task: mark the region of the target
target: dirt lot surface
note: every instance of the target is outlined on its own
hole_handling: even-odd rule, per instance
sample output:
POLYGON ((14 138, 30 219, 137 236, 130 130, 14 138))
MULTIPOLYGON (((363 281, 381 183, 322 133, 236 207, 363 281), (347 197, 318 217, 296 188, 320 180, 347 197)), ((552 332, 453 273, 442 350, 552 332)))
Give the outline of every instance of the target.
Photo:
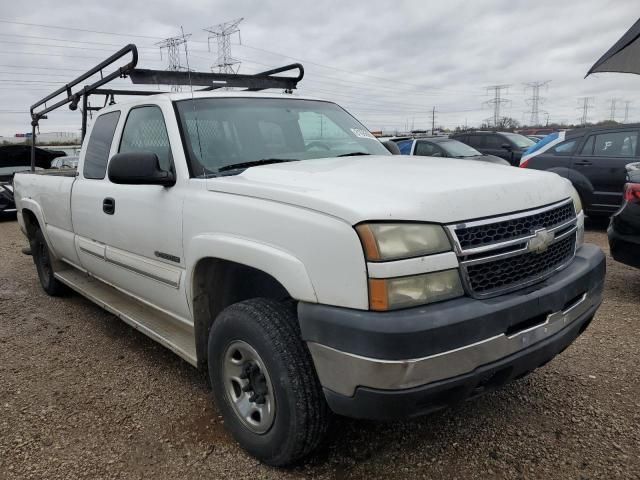
MULTIPOLYGON (((47 297, 40 288, 31 258, 19 253, 25 243, 14 219, 0 220, 0 479, 195 478, 323 478, 327 479, 414 478, 640 478, 640 272, 610 261, 604 303, 588 331, 553 362, 524 379, 474 401, 417 420, 384 424, 338 419, 326 446, 302 465, 283 471, 266 467, 244 454, 227 434, 215 408, 205 376, 157 344, 76 294, 63 299, 47 297)), ((586 239, 606 249, 606 235, 601 227, 589 231, 586 239)))

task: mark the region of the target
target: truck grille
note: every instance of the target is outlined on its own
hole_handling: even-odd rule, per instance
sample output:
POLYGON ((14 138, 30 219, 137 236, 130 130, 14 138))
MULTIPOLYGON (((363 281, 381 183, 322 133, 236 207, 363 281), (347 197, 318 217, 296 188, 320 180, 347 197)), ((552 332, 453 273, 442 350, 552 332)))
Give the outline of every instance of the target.
POLYGON ((455 232, 459 242, 460 246, 464 249, 487 245, 514 238, 526 236, 536 229, 545 228, 549 228, 566 222, 575 217, 574 205, 570 202, 552 209, 536 213, 529 216, 525 216, 468 227, 457 228, 455 232))
POLYGON ((454 241, 456 252, 459 258, 461 274, 467 293, 476 298, 485 298, 515 290, 542 280, 569 263, 575 254, 576 240, 577 220, 572 201, 568 199, 553 205, 519 213, 446 226, 454 241), (541 240, 545 242, 542 246, 535 244, 541 240))
POLYGON ((529 253, 513 256, 490 262, 467 266, 468 285, 475 294, 485 294, 502 288, 527 282, 554 271, 573 257, 575 246, 576 236, 575 233, 550 246, 546 252, 540 254, 529 253))

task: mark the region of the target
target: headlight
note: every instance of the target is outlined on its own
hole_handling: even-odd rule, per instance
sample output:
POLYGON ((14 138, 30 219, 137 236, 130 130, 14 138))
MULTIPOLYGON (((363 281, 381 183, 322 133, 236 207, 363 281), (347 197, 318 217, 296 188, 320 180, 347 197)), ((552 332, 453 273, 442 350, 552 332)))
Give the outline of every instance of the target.
POLYGON ((371 310, 384 311, 410 307, 449 299, 461 296, 464 294, 457 268, 443 271, 412 276, 382 279, 369 279, 369 301, 371 310))
POLYGON ((379 261, 394 260, 443 252, 451 250, 451 245, 447 236, 442 227, 437 225, 404 223, 371 223, 358 225, 356 228, 368 261, 379 261))
POLYGON ((580 196, 577 191, 574 187, 570 187, 572 188, 571 195, 575 209, 576 214, 577 214, 583 210, 583 209, 581 201, 580 196))

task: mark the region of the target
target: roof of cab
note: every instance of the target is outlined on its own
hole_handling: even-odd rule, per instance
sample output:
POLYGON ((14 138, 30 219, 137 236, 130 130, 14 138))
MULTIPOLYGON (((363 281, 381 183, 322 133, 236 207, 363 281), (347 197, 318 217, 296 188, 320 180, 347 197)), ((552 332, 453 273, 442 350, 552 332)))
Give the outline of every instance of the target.
POLYGON ((159 93, 155 95, 143 96, 133 98, 125 100, 100 110, 101 113, 120 109, 122 107, 126 107, 147 104, 155 102, 171 102, 185 100, 207 98, 274 98, 300 100, 311 100, 335 103, 324 99, 313 97, 274 92, 260 92, 240 91, 227 90, 223 91, 206 91, 159 93))

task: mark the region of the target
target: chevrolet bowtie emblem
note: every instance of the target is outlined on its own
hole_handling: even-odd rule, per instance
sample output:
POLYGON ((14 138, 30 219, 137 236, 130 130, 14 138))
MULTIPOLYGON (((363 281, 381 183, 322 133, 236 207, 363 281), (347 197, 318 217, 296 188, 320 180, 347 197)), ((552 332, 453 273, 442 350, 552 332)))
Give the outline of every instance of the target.
POLYGON ((539 254, 547 250, 549 246, 553 241, 555 237, 555 234, 545 229, 541 229, 536 231, 534 237, 530 239, 527 246, 527 250, 530 252, 539 254))

